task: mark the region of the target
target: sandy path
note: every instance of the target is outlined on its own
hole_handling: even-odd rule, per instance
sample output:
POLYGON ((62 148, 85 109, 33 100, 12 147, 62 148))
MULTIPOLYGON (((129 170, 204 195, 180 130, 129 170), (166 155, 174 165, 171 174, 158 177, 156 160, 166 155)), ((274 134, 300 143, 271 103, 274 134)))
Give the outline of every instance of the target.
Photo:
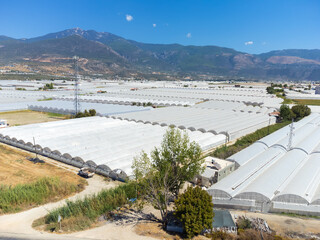
MULTIPOLYGON (((114 226, 108 225, 103 226, 98 228, 70 235, 62 235, 52 234, 44 232, 39 232, 31 227, 33 221, 41 217, 45 216, 48 212, 53 209, 64 205, 66 200, 62 200, 55 203, 51 203, 38 207, 29 210, 24 212, 13 214, 0 216, 0 237, 10 237, 32 239, 73 239, 71 238, 77 239, 89 237, 95 239, 122 239, 121 234, 119 237, 119 233, 129 232, 127 228, 125 232, 121 229, 129 227, 118 227, 119 229, 115 231, 114 226)), ((85 190, 80 193, 68 198, 68 200, 74 200, 85 197, 87 195, 97 193, 103 189, 114 187, 120 183, 116 182, 112 182, 106 183, 101 176, 95 175, 94 177, 88 180, 88 185, 85 190)), ((138 235, 136 239, 142 239, 138 235)), ((135 238, 131 238, 131 234, 130 233, 130 240, 135 238)))

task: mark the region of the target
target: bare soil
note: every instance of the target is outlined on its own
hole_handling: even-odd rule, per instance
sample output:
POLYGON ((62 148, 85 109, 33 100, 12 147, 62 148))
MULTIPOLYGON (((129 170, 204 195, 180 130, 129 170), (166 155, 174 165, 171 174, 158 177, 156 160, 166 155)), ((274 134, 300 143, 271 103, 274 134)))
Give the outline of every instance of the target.
POLYGON ((300 238, 309 239, 313 237, 317 237, 320 238, 320 220, 316 219, 285 216, 286 215, 270 214, 256 213, 252 212, 238 211, 231 211, 232 215, 244 216, 254 218, 260 218, 266 220, 269 226, 272 230, 276 232, 276 234, 281 236, 295 238, 293 239, 300 238))
POLYGON ((39 112, 27 110, 22 110, 24 111, 15 111, 0 113, 0 119, 8 120, 7 121, 10 126, 14 126, 30 124, 37 123, 47 122, 61 120, 65 118, 61 117, 54 117, 49 115, 51 114, 39 112))
POLYGON ((61 168, 52 164, 53 160, 49 161, 49 160, 40 156, 40 159, 44 159, 45 163, 33 163, 26 158, 31 157, 35 157, 34 154, 29 153, 0 143, 0 183, 4 185, 9 185, 13 186, 17 184, 24 183, 28 183, 33 182, 40 178, 45 177, 59 177, 62 181, 71 183, 80 184, 84 179, 80 177, 70 171, 72 169, 61 168))

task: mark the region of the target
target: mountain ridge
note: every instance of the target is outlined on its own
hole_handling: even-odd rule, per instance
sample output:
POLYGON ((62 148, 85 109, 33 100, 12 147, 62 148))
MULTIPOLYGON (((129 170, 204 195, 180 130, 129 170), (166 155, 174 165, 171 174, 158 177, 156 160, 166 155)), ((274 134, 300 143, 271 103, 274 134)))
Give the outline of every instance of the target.
POLYGON ((191 75, 200 75, 234 77, 259 79, 292 80, 320 80, 320 50, 293 49, 277 50, 259 54, 251 54, 238 51, 234 49, 216 46, 201 46, 174 44, 161 44, 143 43, 126 39, 108 32, 97 32, 93 30, 83 30, 79 28, 75 28, 28 39, 16 39, 0 35, 0 63, 5 64, 11 62, 30 62, 37 63, 39 59, 50 56, 57 58, 53 62, 58 65, 64 63, 59 58, 69 58, 77 54, 87 62, 80 68, 84 71, 96 71, 100 73, 106 72, 115 75, 133 75, 142 73, 153 74, 157 72, 176 76, 191 75), (96 68, 93 64, 97 64, 101 67, 96 68))

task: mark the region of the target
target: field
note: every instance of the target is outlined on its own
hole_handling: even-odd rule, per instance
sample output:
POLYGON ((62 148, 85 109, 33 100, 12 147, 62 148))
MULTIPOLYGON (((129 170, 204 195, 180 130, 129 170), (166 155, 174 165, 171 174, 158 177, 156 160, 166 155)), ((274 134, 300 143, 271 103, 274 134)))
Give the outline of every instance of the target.
POLYGON ((34 157, 34 155, 19 150, 2 144, 0 144, 0 171, 1 195, 0 208, 0 212, 14 212, 26 209, 50 201, 56 201, 70 195, 83 190, 86 184, 86 181, 74 173, 74 169, 63 169, 51 164, 50 160, 43 158, 46 163, 33 163, 26 158, 30 157, 34 157), (45 186, 50 189, 55 189, 54 191, 43 194, 41 202, 32 201, 31 198, 20 202, 21 192, 24 191, 25 195, 31 194, 31 196, 37 193, 38 189, 45 186), (16 196, 10 207, 7 203, 5 206, 2 200, 8 195, 16 196))
POLYGON ((16 126, 29 124, 47 122, 61 120, 66 118, 66 116, 58 114, 46 113, 39 112, 27 110, 23 110, 23 111, 0 112, 0 119, 8 120, 7 121, 10 126, 16 126))
POLYGON ((297 104, 310 105, 320 106, 320 100, 304 99, 292 99, 293 102, 297 104))

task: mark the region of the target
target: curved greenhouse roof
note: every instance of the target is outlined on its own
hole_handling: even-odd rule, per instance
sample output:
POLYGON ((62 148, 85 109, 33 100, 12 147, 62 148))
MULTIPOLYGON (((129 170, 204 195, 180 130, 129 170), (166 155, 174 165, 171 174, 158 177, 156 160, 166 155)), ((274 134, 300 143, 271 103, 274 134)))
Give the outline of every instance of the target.
MULTIPOLYGON (((35 124, 6 128, 0 130, 0 140, 20 147, 29 146, 29 149, 34 150, 33 136, 36 142, 38 153, 44 152, 49 156, 53 155, 59 158, 67 159, 65 161, 76 160, 80 165, 85 162, 99 166, 106 166, 112 170, 120 169, 128 175, 132 174, 131 166, 133 157, 139 154, 143 150, 148 153, 156 146, 160 146, 161 141, 164 134, 168 128, 157 125, 146 124, 123 120, 101 117, 89 117, 85 118, 67 120, 35 124)), ((204 151, 220 145, 225 142, 225 136, 186 130, 191 140, 198 142, 204 151)))
MULTIPOLYGON (((311 205, 320 205, 320 114, 313 114, 294 124, 294 129, 292 139, 291 148, 289 142, 289 136, 290 126, 285 127, 278 131, 258 141, 249 147, 230 157, 229 160, 233 160, 238 164, 239 168, 234 172, 209 188, 208 191, 213 197, 213 202, 222 205, 234 205, 240 207, 248 206, 248 201, 252 201, 251 209, 262 211, 292 211, 300 213, 307 213, 316 210, 311 205)), ((320 207, 317 213, 320 214, 320 207)))

